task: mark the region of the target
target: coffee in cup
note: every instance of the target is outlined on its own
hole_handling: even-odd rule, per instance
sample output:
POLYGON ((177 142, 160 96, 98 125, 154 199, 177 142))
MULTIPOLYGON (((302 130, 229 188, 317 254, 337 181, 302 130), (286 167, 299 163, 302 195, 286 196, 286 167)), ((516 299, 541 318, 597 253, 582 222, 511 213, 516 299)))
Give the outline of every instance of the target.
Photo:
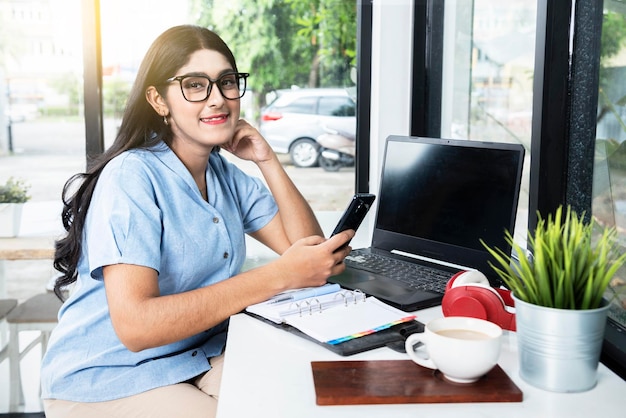
POLYGON ((433 320, 426 324, 424 332, 410 335, 405 342, 406 352, 415 363, 428 368, 439 370, 447 380, 458 383, 469 383, 474 382, 487 373, 497 364, 500 353, 502 330, 498 325, 485 320, 467 317, 444 317, 433 320), (416 343, 423 344, 414 349, 416 343))

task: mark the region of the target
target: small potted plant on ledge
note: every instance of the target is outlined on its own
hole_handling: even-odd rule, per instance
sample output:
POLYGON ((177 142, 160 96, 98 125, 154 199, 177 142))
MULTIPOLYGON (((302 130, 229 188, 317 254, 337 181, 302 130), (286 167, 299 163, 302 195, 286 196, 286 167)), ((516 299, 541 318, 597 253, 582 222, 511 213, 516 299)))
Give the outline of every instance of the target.
POLYGON ((526 381, 536 387, 557 392, 581 392, 593 388, 597 381, 597 372, 609 304, 605 295, 612 278, 626 261, 626 253, 620 253, 616 230, 612 228, 602 228, 593 221, 585 222, 583 216, 578 216, 569 206, 564 210, 562 206, 546 220, 539 217, 535 232, 528 232, 528 243, 533 255, 527 258, 526 251, 514 242, 510 233, 506 232, 506 238, 513 249, 512 256, 497 248, 490 248, 482 242, 496 261, 492 267, 512 292, 515 308, 518 346, 520 359, 520 376, 526 381), (597 236, 591 234, 597 230, 597 236))
POLYGON ((25 183, 21 180, 16 180, 11 176, 4 185, 0 185, 0 237, 13 237, 18 235, 21 219, 23 204, 29 200, 30 196, 28 193, 30 186, 25 183))

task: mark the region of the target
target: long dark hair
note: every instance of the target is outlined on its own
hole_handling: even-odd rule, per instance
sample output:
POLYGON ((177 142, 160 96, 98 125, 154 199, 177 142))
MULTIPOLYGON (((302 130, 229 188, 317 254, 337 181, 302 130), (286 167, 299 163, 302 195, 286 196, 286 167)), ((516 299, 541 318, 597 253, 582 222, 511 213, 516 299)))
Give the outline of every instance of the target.
POLYGON ((55 242, 54 268, 62 273, 56 280, 54 290, 57 296, 63 300, 63 289, 77 280, 77 266, 81 253, 84 226, 87 213, 98 178, 103 169, 110 160, 127 150, 138 148, 147 148, 161 141, 171 144, 171 129, 146 100, 146 89, 153 85, 165 98, 164 80, 176 75, 176 71, 186 64, 194 52, 203 49, 215 50, 225 56, 232 66, 234 71, 237 71, 235 59, 231 51, 222 39, 215 33, 205 28, 191 25, 182 25, 168 29, 155 40, 144 57, 129 96, 119 131, 111 147, 96 159, 86 173, 80 173, 73 176, 66 182, 62 194, 63 205, 62 220, 67 235, 55 242))

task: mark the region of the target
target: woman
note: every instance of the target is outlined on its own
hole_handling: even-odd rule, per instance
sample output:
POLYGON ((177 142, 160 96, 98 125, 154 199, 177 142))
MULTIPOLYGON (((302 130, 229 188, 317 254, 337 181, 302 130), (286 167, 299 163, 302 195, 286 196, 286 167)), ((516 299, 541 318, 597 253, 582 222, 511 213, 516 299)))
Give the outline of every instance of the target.
POLYGON ((69 284, 76 282, 61 310, 42 365, 42 394, 47 417, 203 417, 215 415, 228 318, 251 304, 258 303, 288 289, 323 285, 328 277, 341 272, 350 247, 342 247, 355 233, 351 230, 326 240, 310 208, 288 177, 272 150, 257 130, 240 118, 240 99, 245 91, 247 74, 239 73, 232 52, 216 34, 204 28, 184 25, 168 29, 151 46, 140 66, 116 141, 86 174, 76 176, 65 185, 63 221, 69 234, 57 243, 55 267, 63 273, 54 290, 58 293, 69 284), (245 257, 245 232, 281 255, 274 262, 240 274, 245 257), (268 187, 246 175, 224 159, 219 148, 258 165, 268 187))

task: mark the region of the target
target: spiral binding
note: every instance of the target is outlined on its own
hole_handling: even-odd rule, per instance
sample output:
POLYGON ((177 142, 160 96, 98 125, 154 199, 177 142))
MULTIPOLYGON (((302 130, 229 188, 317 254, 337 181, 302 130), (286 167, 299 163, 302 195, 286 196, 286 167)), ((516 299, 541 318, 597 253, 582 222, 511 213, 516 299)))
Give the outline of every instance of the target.
POLYGON ((336 294, 335 299, 331 304, 327 303, 323 304, 316 298, 309 299, 297 302, 292 302, 289 306, 289 310, 293 310, 301 317, 308 312, 309 316, 315 313, 322 313, 324 308, 334 306, 339 303, 343 303, 346 308, 351 304, 357 304, 359 301, 364 302, 366 301, 366 294, 357 288, 356 290, 352 291, 347 290, 336 294), (340 296, 341 300, 337 300, 340 296))
POLYGON ((357 289, 353 291, 347 291, 339 293, 335 296, 335 300, 338 296, 342 296, 345 306, 348 307, 351 298, 354 304, 358 304, 357 303, 360 297, 363 302, 365 302, 366 296, 361 290, 357 289))

